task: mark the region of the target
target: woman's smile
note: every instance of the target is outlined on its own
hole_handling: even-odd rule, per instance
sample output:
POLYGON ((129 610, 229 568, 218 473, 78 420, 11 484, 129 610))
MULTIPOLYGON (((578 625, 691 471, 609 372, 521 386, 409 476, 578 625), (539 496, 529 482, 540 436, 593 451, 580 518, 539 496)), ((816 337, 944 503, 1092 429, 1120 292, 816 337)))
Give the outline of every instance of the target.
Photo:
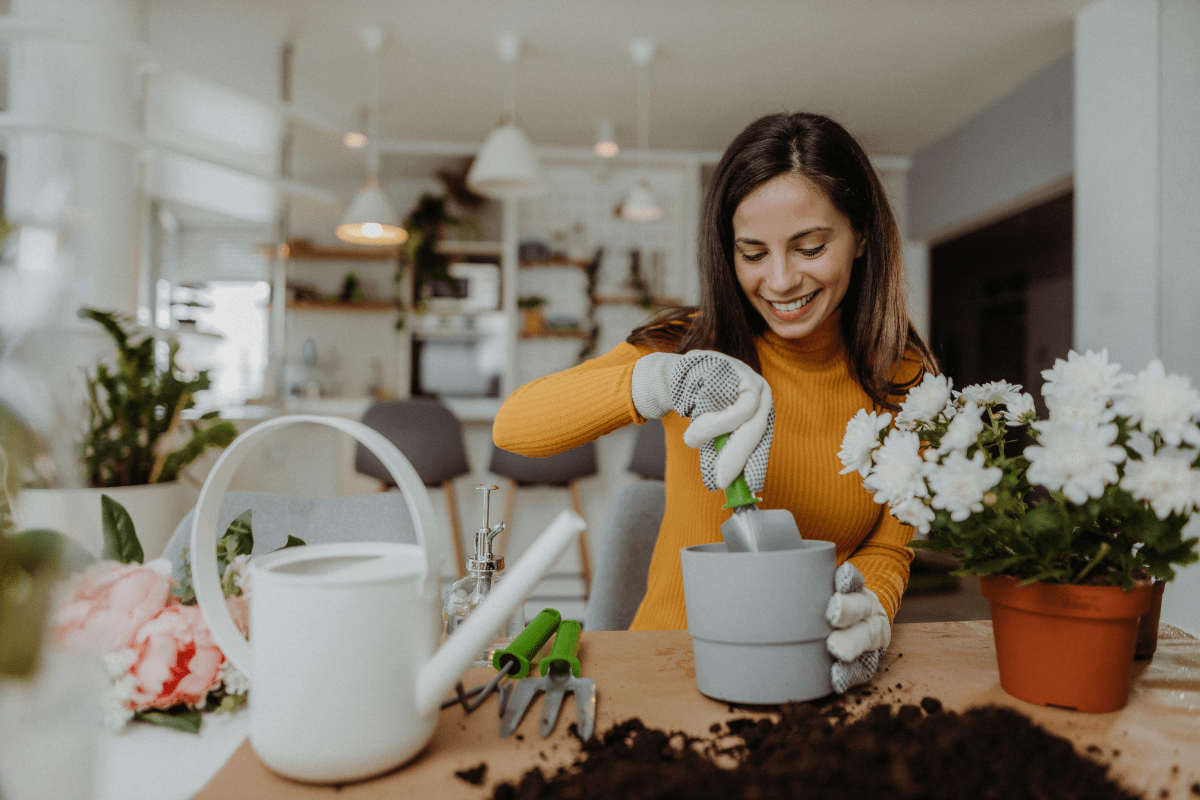
POLYGON ((741 201, 732 217, 735 269, 740 287, 774 332, 783 338, 804 338, 833 314, 846 294, 854 261, 865 249, 865 238, 854 231, 847 217, 834 206, 825 193, 804 178, 794 174, 782 174, 758 187, 741 201))

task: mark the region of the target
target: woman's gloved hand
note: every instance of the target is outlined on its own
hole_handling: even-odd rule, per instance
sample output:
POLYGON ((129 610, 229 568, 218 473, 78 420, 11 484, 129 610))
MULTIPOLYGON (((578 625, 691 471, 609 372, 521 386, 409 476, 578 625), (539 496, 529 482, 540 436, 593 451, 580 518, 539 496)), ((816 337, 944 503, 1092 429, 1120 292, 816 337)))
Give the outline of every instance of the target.
POLYGON ((770 387, 762 377, 743 362, 714 351, 696 350, 685 354, 651 353, 639 359, 634 368, 631 391, 634 405, 643 417, 660 418, 673 410, 692 420, 684 434, 685 444, 701 450, 701 468, 706 487, 714 491, 727 488, 743 470, 751 491, 762 491, 773 430, 774 411, 770 387), (722 434, 731 434, 718 455, 711 440, 722 434))
POLYGON ((834 573, 835 592, 831 597, 826 610, 826 619, 835 630, 827 638, 827 648, 835 660, 832 669, 832 680, 834 691, 840 694, 852 686, 870 681, 877 670, 879 659, 890 643, 890 623, 886 613, 874 592, 866 588, 862 574, 852 563, 844 562, 834 573))

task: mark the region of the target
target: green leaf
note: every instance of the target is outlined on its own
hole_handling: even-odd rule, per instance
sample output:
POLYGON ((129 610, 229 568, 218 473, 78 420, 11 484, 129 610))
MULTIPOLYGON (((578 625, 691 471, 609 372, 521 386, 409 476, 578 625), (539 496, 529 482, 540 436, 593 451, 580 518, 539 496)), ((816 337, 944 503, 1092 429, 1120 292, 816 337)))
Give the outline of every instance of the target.
POLYGON ((285 544, 282 549, 299 546, 306 546, 306 541, 292 535, 289 535, 285 544))
POLYGON ((118 502, 105 493, 101 497, 104 544, 101 558, 116 560, 124 564, 144 562, 144 552, 136 534, 133 521, 125 508, 118 502))
POLYGON ((156 710, 139 712, 133 717, 137 720, 177 730, 188 733, 199 734, 202 722, 201 711, 181 705, 165 711, 156 710))
POLYGON ((214 710, 214 713, 227 713, 236 710, 247 703, 247 696, 244 694, 226 694, 221 698, 220 702, 214 710))

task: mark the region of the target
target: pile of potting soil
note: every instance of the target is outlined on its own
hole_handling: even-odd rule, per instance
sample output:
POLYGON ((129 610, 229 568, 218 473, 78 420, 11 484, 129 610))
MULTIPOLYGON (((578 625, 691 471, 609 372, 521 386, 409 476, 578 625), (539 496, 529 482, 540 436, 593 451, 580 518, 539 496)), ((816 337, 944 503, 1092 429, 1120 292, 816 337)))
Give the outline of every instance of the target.
POLYGON ((577 761, 548 777, 534 767, 516 782, 497 785, 492 800, 604 799, 641 800, 708 798, 715 800, 766 800, 804 798, 827 800, 875 798, 1054 799, 1128 800, 1136 797, 1108 777, 1106 766, 1075 751, 1070 742, 1043 729, 1015 710, 996 706, 976 708, 960 713, 943 710, 939 700, 925 697, 920 706, 878 704, 855 718, 840 705, 785 704, 777 717, 738 719, 712 727, 709 739, 648 728, 637 718, 627 720, 585 744, 577 761))

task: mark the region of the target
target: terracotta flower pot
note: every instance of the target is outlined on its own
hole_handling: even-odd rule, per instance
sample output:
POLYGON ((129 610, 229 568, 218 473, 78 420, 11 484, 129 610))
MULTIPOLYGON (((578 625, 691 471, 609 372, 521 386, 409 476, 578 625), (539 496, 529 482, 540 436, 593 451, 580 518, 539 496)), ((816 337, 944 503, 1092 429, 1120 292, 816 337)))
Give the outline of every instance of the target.
POLYGON ((1150 609, 1141 619, 1139 625, 1135 659, 1144 659, 1151 658, 1156 651, 1161 608, 1166 582, 1161 580, 1155 580, 1153 584, 1153 591, 1150 609))
POLYGON ((1001 685, 1012 696, 1039 705, 1056 706, 1094 713, 1115 711, 1125 707, 1140 618, 1150 607, 1152 587, 1149 582, 1126 592, 1115 586, 1088 586, 1041 583, 1018 587, 1019 580, 1006 576, 981 576, 981 588, 990 605, 1001 685))

